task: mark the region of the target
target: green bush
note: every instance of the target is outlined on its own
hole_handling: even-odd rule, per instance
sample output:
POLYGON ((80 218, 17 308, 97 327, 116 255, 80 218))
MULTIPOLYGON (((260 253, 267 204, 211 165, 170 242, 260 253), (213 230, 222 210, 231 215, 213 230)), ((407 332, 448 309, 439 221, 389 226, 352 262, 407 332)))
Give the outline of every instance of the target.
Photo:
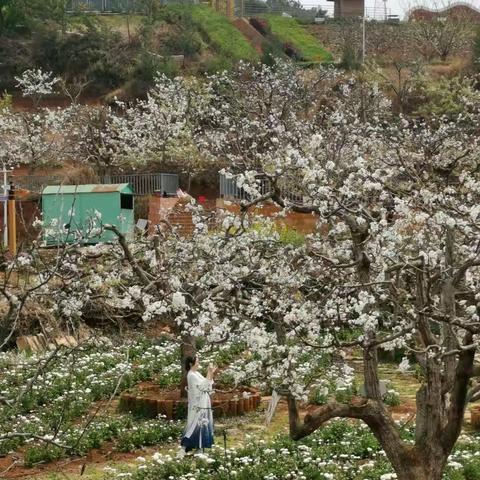
POLYGON ((328 391, 326 394, 323 392, 323 388, 317 387, 319 388, 315 388, 311 395, 309 400, 311 404, 319 405, 323 405, 327 403, 328 399, 328 391))
POLYGON ((222 55, 212 58, 206 62, 200 67, 200 71, 209 75, 214 74, 219 72, 231 70, 233 67, 233 62, 228 58, 222 55))
POLYGON ((171 78, 175 77, 178 73, 179 69, 176 63, 169 58, 163 58, 157 57, 148 53, 143 53, 137 57, 135 64, 129 76, 130 78, 126 85, 125 90, 127 95, 134 98, 139 97, 144 97, 148 91, 153 86, 155 78, 159 74, 163 74, 171 78))
POLYGON ((343 49, 342 54, 341 61, 339 66, 344 69, 348 71, 360 69, 361 65, 361 60, 355 47, 350 44, 346 44, 343 49))
POLYGON ((136 429, 128 430, 120 434, 117 444, 117 449, 122 452, 128 452, 142 447, 160 444, 161 443, 174 441, 180 435, 183 428, 183 424, 176 422, 168 422, 161 420, 157 420, 138 425, 136 429))
POLYGON ((274 67, 277 63, 277 59, 285 56, 281 43, 273 41, 268 41, 270 42, 265 43, 263 49, 263 54, 261 60, 263 64, 274 67))
POLYGON ((25 28, 27 21, 26 9, 23 6, 18 0, 0 0, 0 35, 1 35, 7 32, 14 32, 25 28))
POLYGON ((464 465, 463 472, 465 480, 480 480, 480 460, 476 459, 470 461, 464 465))
POLYGON ((476 72, 480 71, 480 27, 477 27, 473 47, 472 61, 473 67, 476 72))
POLYGON ((281 243, 286 244, 292 245, 296 247, 301 246, 305 244, 305 235, 300 232, 294 228, 285 225, 285 226, 278 227, 279 238, 281 243))
POLYGON ((58 459, 63 456, 64 450, 58 447, 46 444, 48 445, 35 445, 26 449, 24 456, 24 463, 26 467, 31 467, 38 463, 47 463, 58 459))
POLYGON ((38 30, 33 37, 32 48, 32 54, 35 65, 70 80, 80 79, 90 81, 89 89, 97 93, 110 90, 119 87, 128 77, 131 52, 127 49, 122 47, 122 41, 120 36, 105 29, 96 28, 92 26, 82 33, 74 33, 62 35, 57 31, 49 28, 38 30))
POLYGON ((181 54, 187 57, 194 57, 200 53, 202 48, 202 43, 198 33, 194 30, 182 30, 184 31, 174 33, 168 36, 164 44, 166 53, 173 55, 181 54))
POLYGON ((383 398, 383 402, 387 405, 392 406, 397 406, 401 404, 399 395, 396 391, 392 390, 388 390, 386 394, 385 394, 383 398))
POLYGON ((429 79, 419 83, 420 89, 420 93, 423 98, 422 105, 416 109, 415 114, 423 117, 440 116, 444 115, 453 118, 460 114, 465 113, 469 109, 472 104, 476 104, 480 99, 480 94, 476 91, 472 80, 457 77, 452 79, 448 78, 443 78, 437 81, 429 79))

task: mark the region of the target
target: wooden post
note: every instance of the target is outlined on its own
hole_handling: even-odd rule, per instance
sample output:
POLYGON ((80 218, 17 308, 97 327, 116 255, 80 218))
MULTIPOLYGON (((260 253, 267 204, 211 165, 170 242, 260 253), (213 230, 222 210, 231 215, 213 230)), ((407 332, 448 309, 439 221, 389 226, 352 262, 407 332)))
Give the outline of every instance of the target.
POLYGON ((13 182, 11 182, 8 197, 7 215, 8 229, 8 246, 9 252, 13 255, 15 255, 17 251, 16 232, 16 213, 15 196, 15 192, 13 182))
POLYGON ((227 11, 226 13, 228 18, 233 18, 234 16, 234 0, 226 0, 227 4, 227 11))

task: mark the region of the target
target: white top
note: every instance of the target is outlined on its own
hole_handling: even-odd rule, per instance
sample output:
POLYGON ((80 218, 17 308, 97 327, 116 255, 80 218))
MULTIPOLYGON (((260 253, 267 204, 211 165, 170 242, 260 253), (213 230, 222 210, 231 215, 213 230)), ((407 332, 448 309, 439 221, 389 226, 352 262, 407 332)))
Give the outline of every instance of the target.
POLYGON ((197 371, 189 371, 187 375, 188 387, 188 411, 187 424, 184 436, 188 438, 190 437, 198 426, 206 426, 210 424, 213 431, 213 417, 210 396, 213 390, 213 381, 206 378, 200 373, 197 371))

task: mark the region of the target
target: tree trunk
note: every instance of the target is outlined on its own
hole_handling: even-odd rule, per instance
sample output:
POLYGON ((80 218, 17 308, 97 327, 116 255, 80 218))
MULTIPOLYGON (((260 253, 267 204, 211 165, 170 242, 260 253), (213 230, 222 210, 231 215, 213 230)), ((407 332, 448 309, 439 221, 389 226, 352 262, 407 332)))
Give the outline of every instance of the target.
POLYGON ((182 399, 187 397, 187 372, 185 365, 186 358, 190 356, 194 357, 196 354, 195 341, 195 337, 188 335, 182 335, 181 340, 181 348, 180 346, 181 354, 181 369, 182 373, 180 385, 180 395, 182 399))
POLYGON ((413 447, 404 460, 403 464, 395 469, 398 480, 441 480, 444 468, 447 461, 447 456, 438 444, 435 446, 431 446, 426 450, 421 451, 413 447))

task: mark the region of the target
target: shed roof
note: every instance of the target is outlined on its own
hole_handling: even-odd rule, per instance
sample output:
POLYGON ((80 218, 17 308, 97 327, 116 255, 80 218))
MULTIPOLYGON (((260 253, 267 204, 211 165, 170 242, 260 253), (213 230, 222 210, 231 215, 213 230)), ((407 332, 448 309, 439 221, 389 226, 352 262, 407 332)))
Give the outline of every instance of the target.
POLYGON ((42 195, 61 194, 70 194, 93 193, 109 193, 114 192, 133 193, 132 187, 127 183, 122 183, 120 184, 97 184, 75 185, 60 185, 48 186, 44 188, 42 195))

